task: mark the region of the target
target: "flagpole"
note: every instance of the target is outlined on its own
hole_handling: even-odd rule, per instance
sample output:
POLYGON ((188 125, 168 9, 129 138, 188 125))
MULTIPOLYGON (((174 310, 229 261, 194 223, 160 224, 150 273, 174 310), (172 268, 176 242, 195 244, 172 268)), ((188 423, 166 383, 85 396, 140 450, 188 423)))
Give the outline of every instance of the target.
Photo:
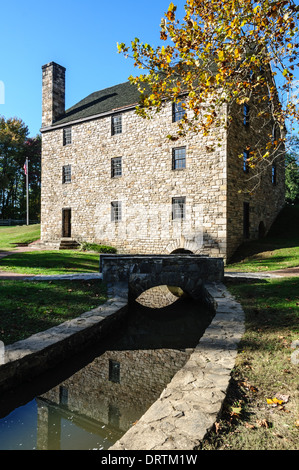
POLYGON ((27 225, 29 225, 29 189, 28 172, 28 157, 26 157, 26 203, 27 209, 26 207, 27 217, 27 225))

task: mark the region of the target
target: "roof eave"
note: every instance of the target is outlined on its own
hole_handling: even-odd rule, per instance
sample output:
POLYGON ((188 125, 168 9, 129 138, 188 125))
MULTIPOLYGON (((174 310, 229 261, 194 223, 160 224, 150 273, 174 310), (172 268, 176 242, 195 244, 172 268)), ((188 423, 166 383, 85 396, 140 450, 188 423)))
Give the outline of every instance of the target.
POLYGON ((121 112, 129 111, 135 109, 137 105, 137 103, 123 107, 113 109, 109 111, 93 115, 75 120, 53 125, 41 128, 40 131, 42 133, 51 131, 66 127, 67 127, 85 122, 92 120, 98 119, 120 113, 121 112))

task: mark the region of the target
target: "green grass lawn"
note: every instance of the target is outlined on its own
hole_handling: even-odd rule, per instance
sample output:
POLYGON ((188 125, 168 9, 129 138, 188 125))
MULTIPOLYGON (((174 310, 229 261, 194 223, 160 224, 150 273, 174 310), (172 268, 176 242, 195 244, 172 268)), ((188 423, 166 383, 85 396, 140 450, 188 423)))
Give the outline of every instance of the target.
POLYGON ((299 266, 299 206, 285 206, 274 223, 266 237, 262 239, 245 243, 238 249, 233 258, 226 266, 226 271, 254 272, 267 271, 272 271, 286 268, 299 266))
POLYGON ((40 224, 34 224, 36 225, 11 226, 5 227, 0 225, 0 251, 10 251, 14 249, 16 243, 30 243, 39 239, 40 237, 40 224))
POLYGON ((34 275, 39 274, 67 274, 99 272, 99 253, 82 252, 74 250, 55 250, 51 251, 38 251, 19 253, 5 257, 0 260, 0 271, 5 271, 26 274, 30 274, 34 275))
POLYGON ((252 282, 227 282, 228 288, 242 305, 246 316, 246 331, 239 345, 239 350, 223 409, 212 432, 207 437, 201 446, 202 450, 298 450, 299 446, 298 436, 299 422, 298 364, 291 361, 294 351, 291 347, 293 341, 299 339, 299 278, 284 278, 280 280, 264 280, 252 282), (273 399, 278 396, 283 398, 282 403, 273 403, 273 399))
POLYGON ((0 283, 0 340, 7 345, 19 340, 27 338, 31 335, 57 325, 75 317, 100 305, 106 301, 106 289, 100 280, 78 281, 45 281, 27 282, 19 280, 15 281, 11 280, 2 280, 0 283))

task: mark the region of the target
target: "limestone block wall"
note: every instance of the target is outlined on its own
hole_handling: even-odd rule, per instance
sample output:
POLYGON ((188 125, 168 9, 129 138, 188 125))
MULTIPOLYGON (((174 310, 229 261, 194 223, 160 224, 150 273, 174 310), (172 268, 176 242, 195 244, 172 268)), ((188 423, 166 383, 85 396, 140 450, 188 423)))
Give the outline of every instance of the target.
POLYGON ((262 154, 273 130, 271 121, 258 117, 258 110, 254 103, 250 103, 249 126, 244 126, 243 121, 243 106, 234 107, 230 112, 233 117, 228 132, 227 157, 227 260, 231 257, 239 245, 244 241, 259 238, 262 232, 266 234, 285 203, 285 179, 284 150, 281 146, 278 152, 255 169, 249 167, 248 172, 244 172, 242 155, 246 147, 259 148, 262 154), (249 204, 249 218, 248 237, 244 236, 244 203, 249 204), (272 182, 272 163, 276 168, 276 175, 275 182, 272 182))
POLYGON ((114 246, 122 253, 169 253, 178 248, 184 248, 196 253, 226 257, 226 132, 219 129, 207 137, 197 134, 173 142, 166 138, 176 124, 172 122, 172 112, 170 103, 153 120, 143 120, 131 110, 122 113, 122 134, 111 135, 111 116, 82 122, 72 126, 72 144, 63 146, 63 128, 43 132, 42 145, 42 172, 41 237, 44 242, 59 242, 62 235, 62 208, 71 208, 72 226, 71 236, 76 240, 109 244, 114 246), (172 170, 172 149, 178 147, 186 147, 186 169, 172 170), (172 220, 172 201, 173 197, 186 197, 185 220, 172 220), (122 157, 122 176, 111 178, 111 161, 112 157, 122 157), (113 201, 121 201, 122 219, 117 222, 111 222, 111 205, 113 201), (71 165, 71 182, 62 184, 62 169, 63 165, 71 165), (211 152, 214 143, 216 151, 211 152), (222 145, 218 147, 219 138, 222 145))
POLYGON ((43 103, 42 110, 42 126, 51 126, 55 120, 59 118, 65 111, 65 68, 53 62, 46 64, 42 67, 42 99, 43 103))
POLYGON ((191 351, 157 349, 153 350, 143 350, 107 351, 58 386, 43 394, 41 398, 46 399, 53 403, 60 404, 60 387, 62 386, 68 390, 68 400, 67 407, 71 410, 106 424, 110 424, 110 417, 111 407, 117 408, 119 417, 119 428, 125 431, 140 417, 159 396, 161 392, 177 371, 181 369, 189 358, 191 351), (120 383, 115 383, 109 377, 109 360, 120 362, 120 383))

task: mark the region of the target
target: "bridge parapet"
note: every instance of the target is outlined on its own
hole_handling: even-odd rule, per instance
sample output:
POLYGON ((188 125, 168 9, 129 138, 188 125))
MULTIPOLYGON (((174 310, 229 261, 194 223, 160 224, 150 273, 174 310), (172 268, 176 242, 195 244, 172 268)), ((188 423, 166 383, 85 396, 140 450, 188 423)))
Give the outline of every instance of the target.
POLYGON ((128 282, 131 297, 136 298, 144 291, 152 287, 160 285, 165 285, 181 287, 186 292, 195 298, 200 296, 205 282, 222 282, 224 274, 224 261, 220 258, 212 258, 200 255, 186 254, 162 255, 128 255, 104 254, 100 256, 100 269, 104 282, 113 284, 119 282, 128 282))

